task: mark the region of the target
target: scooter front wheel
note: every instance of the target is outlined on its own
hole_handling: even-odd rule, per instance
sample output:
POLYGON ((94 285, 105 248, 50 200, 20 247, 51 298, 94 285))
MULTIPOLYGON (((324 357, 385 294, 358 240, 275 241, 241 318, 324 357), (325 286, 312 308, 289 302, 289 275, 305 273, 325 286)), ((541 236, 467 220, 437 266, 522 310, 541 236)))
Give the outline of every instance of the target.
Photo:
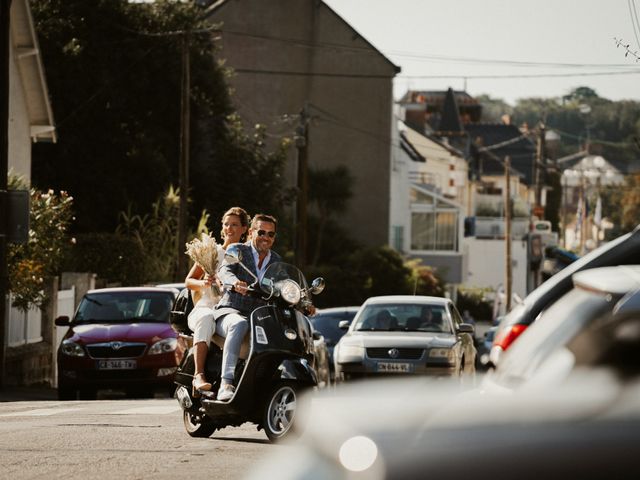
POLYGON ((209 422, 204 422, 200 416, 193 415, 188 410, 183 410, 183 420, 186 431, 192 437, 206 438, 212 435, 216 429, 215 423, 209 422))
POLYGON ((289 382, 281 382, 274 387, 266 397, 265 406, 262 424, 266 434, 271 441, 277 441, 288 435, 291 436, 294 423, 298 415, 299 405, 299 396, 295 385, 289 382))

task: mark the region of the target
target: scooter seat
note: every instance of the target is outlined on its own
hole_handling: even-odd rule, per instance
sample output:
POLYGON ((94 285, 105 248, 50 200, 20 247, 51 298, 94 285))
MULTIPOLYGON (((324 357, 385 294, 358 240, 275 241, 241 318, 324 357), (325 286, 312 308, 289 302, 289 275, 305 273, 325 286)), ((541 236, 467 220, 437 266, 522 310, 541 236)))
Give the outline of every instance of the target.
MULTIPOLYGON (((247 359, 250 351, 249 331, 245 336, 241 345, 239 356, 240 359, 247 359)), ((225 338, 219 335, 214 333, 212 340, 219 348, 223 350, 224 346, 225 338)))

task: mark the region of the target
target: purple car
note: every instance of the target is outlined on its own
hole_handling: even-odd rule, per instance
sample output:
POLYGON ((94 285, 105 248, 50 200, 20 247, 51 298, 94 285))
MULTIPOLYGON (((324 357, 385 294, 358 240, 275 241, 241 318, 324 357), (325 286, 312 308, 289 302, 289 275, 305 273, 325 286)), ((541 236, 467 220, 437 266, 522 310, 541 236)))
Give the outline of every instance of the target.
POLYGON ((75 399, 79 392, 81 398, 95 398, 98 390, 105 389, 124 390, 128 395, 151 396, 159 389, 169 393, 173 393, 175 373, 181 354, 178 347, 177 334, 170 326, 169 313, 178 290, 169 288, 143 287, 92 289, 82 298, 72 321, 66 315, 56 318, 55 325, 69 327, 58 349, 58 395, 61 400, 75 399))

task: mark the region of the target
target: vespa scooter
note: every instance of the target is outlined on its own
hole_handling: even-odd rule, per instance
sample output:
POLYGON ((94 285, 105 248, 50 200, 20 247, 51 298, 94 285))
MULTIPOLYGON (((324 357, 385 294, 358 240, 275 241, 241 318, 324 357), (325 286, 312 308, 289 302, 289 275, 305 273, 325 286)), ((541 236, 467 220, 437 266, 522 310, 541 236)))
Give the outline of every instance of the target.
MULTIPOLYGON (((224 338, 215 335, 209 349, 205 369, 206 376, 213 384, 212 391, 195 393, 191 389, 195 364, 192 347, 185 355, 176 374, 176 397, 183 411, 183 419, 186 431, 191 437, 209 437, 215 430, 250 422, 255 423, 259 429, 263 429, 270 441, 277 441, 292 433, 301 408, 300 393, 317 385, 317 379, 313 364, 313 341, 311 325, 301 311, 311 303, 309 296, 319 294, 324 288, 324 280, 318 277, 309 288, 303 274, 293 265, 279 262, 270 265, 261 279, 250 286, 250 294, 262 297, 267 303, 252 312, 249 318, 250 328, 242 347, 235 373, 236 392, 229 402, 218 401, 215 397, 219 384, 224 338)), ((176 300, 171 316, 173 328, 180 334, 180 341, 193 340, 187 325, 187 316, 192 305, 186 288, 176 300)), ((240 251, 231 245, 224 256, 228 262, 243 265, 240 251)))

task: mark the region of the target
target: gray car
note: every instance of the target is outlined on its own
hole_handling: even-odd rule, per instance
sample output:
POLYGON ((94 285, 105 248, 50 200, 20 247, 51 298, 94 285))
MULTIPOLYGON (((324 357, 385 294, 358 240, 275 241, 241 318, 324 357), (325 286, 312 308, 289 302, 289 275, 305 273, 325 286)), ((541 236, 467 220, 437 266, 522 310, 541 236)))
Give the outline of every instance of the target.
MULTIPOLYGON (((401 374, 421 374, 439 376, 474 376, 476 351, 473 341, 474 327, 463 322, 461 316, 451 301, 445 298, 424 296, 379 296, 367 299, 358 311, 347 332, 335 347, 334 358, 336 380, 341 381, 401 374)), ((347 327, 348 321, 342 326, 347 327)))

